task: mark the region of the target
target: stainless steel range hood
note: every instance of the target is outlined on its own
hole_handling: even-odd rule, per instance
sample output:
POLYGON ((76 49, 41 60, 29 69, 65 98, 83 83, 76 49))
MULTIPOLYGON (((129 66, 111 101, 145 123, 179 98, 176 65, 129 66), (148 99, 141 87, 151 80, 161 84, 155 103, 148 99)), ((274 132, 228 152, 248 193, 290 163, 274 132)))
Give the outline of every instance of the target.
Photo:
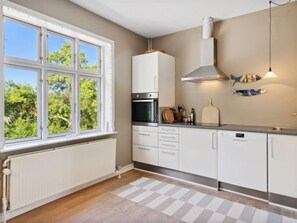
POLYGON ((201 66, 197 69, 188 74, 182 78, 181 77, 181 81, 197 82, 201 81, 212 80, 226 80, 230 79, 216 66, 216 40, 213 37, 209 38, 200 40, 200 44, 201 48, 200 54, 201 66))

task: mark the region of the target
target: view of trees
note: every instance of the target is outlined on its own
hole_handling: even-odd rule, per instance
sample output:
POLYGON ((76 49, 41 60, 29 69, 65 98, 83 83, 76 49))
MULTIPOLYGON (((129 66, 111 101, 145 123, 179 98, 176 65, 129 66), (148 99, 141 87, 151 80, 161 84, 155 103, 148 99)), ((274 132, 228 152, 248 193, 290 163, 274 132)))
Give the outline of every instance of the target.
MULTIPOLYGON (((37 88, 29 84, 24 84, 16 83, 12 80, 5 80, 5 136, 6 140, 30 137, 37 137, 37 94, 38 96, 37 88)), ((50 72, 52 73, 48 73, 48 130, 49 134, 68 133, 72 131, 72 104, 73 96, 72 92, 73 88, 73 76, 67 74, 50 72)), ((80 78, 80 113, 81 115, 80 130, 88 130, 97 128, 98 124, 97 116, 98 112, 98 105, 99 89, 95 80, 86 78, 80 78)), ((47 56, 50 63, 68 66, 72 66, 71 49, 71 45, 68 43, 64 43, 60 50, 52 53, 47 56)), ((95 71, 98 70, 97 65, 89 66, 85 54, 81 52, 80 55, 80 66, 82 69, 95 71)))

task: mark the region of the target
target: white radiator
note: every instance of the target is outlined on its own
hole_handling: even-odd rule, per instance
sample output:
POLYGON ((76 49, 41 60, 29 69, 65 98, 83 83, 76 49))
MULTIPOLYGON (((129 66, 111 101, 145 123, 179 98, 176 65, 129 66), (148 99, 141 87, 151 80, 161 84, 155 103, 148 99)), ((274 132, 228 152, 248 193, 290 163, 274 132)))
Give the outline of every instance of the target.
POLYGON ((33 203, 66 191, 78 186, 108 175, 114 173, 115 167, 116 139, 108 139, 93 142, 65 147, 24 155, 9 157, 11 174, 9 178, 8 198, 9 204, 9 210, 12 211, 33 203))

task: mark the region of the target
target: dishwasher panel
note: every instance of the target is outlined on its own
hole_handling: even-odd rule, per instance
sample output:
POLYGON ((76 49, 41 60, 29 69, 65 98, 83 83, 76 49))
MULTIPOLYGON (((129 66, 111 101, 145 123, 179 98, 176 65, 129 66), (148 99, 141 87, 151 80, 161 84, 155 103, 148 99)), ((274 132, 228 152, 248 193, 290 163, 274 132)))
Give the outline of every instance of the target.
POLYGON ((260 191, 267 192, 267 133, 261 133, 226 131, 218 131, 218 179, 219 181, 235 185, 260 191))

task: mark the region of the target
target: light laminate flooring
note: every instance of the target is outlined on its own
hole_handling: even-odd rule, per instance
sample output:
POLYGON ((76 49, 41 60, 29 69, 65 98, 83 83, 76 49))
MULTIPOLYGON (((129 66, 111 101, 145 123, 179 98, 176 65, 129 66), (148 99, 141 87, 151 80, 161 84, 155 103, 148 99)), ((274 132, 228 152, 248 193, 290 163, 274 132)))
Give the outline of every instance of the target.
POLYGON ((45 205, 7 221, 10 223, 81 223, 118 222, 125 222, 129 223, 140 222, 150 222, 155 223, 162 222, 181 222, 160 212, 135 203, 126 199, 117 196, 112 193, 115 190, 142 177, 150 178, 195 190, 208 194, 244 204, 285 216, 297 219, 297 212, 279 207, 274 206, 267 204, 267 202, 261 201, 224 191, 217 191, 200 186, 186 183, 169 178, 140 171, 134 170, 122 174, 121 180, 115 177, 62 198, 45 205))

